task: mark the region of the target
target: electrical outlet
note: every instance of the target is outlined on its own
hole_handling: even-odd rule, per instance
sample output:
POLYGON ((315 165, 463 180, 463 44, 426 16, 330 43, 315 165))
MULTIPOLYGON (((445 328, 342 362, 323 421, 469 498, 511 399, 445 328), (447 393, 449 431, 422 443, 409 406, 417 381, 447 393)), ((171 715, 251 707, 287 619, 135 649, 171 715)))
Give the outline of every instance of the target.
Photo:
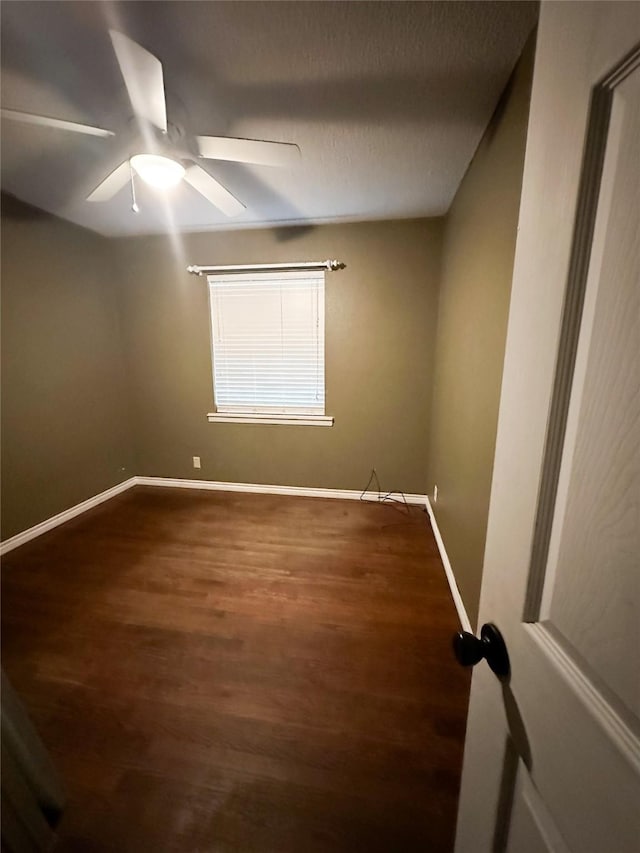
POLYGON ((436 503, 437 503, 438 497, 438 489, 437 485, 434 485, 433 496, 433 502, 436 503))
POLYGON ((193 456, 193 467, 197 469, 201 469, 201 460, 199 456, 193 456))

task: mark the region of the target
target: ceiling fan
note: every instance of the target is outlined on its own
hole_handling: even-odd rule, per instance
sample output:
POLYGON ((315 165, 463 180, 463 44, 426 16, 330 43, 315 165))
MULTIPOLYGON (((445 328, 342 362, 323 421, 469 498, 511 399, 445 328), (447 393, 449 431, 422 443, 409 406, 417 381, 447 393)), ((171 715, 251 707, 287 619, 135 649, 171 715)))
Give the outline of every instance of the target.
MULTIPOLYGON (((168 123, 167 116, 162 65, 158 58, 123 34, 110 29, 110 36, 135 116, 140 121, 143 139, 136 153, 116 167, 86 198, 90 202, 108 201, 129 182, 134 190, 133 177, 134 173, 151 186, 161 189, 166 189, 185 181, 229 218, 240 214, 246 206, 196 162, 200 158, 281 167, 292 167, 300 160, 300 149, 293 143, 215 136, 182 137, 181 130, 168 123)), ((112 131, 64 120, 1 108, 0 113, 7 119, 102 137, 115 136, 112 131)), ((133 210, 138 211, 134 193, 133 210)))

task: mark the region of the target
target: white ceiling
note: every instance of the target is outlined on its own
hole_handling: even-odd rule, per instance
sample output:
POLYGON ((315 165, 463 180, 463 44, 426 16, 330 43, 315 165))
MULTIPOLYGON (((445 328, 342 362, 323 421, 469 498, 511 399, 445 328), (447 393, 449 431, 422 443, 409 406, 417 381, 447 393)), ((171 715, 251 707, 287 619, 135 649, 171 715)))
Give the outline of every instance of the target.
POLYGON ((432 216, 446 212, 537 16, 537 4, 524 2, 244 2, 6 2, 2 4, 2 106, 100 126, 118 132, 112 140, 4 121, 2 125, 2 188, 29 203, 107 235, 163 232, 168 228, 199 230, 272 224, 432 216), (302 152, 301 165, 291 170, 202 160, 204 166, 248 207, 236 220, 228 220, 185 184, 163 198, 149 188, 139 189, 140 214, 131 213, 128 186, 107 203, 89 203, 83 200, 107 173, 134 151, 131 108, 107 32, 110 27, 126 33, 162 60, 170 121, 192 134, 227 135, 298 143, 302 152))

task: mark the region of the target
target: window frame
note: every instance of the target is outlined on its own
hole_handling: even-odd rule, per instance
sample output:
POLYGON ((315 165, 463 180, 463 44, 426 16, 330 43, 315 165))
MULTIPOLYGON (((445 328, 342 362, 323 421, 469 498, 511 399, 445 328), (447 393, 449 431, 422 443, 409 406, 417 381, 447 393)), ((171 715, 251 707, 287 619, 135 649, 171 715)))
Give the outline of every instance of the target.
POLYGON ((324 269, 299 272, 280 272, 276 271, 249 273, 216 273, 207 276, 207 284, 212 382, 214 411, 207 414, 208 422, 243 423, 258 423, 315 426, 333 426, 334 417, 326 415, 326 370, 325 303, 326 277, 324 269), (270 282, 285 279, 300 279, 303 278, 321 280, 321 296, 317 313, 320 324, 322 347, 322 375, 323 403, 319 406, 255 406, 235 404, 218 404, 216 393, 216 364, 214 324, 214 280, 237 281, 259 281, 270 282))

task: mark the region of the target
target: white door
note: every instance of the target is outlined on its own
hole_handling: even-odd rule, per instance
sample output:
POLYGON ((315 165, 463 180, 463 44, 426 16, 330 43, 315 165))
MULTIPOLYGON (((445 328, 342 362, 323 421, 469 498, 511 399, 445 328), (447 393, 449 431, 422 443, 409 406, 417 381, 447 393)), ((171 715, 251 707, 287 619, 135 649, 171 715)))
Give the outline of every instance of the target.
POLYGON ((640 3, 550 2, 541 9, 482 588, 480 622, 494 622, 503 633, 511 661, 511 682, 501 684, 483 661, 474 668, 456 843, 457 853, 548 853, 638 853, 640 849, 640 32, 640 3))

